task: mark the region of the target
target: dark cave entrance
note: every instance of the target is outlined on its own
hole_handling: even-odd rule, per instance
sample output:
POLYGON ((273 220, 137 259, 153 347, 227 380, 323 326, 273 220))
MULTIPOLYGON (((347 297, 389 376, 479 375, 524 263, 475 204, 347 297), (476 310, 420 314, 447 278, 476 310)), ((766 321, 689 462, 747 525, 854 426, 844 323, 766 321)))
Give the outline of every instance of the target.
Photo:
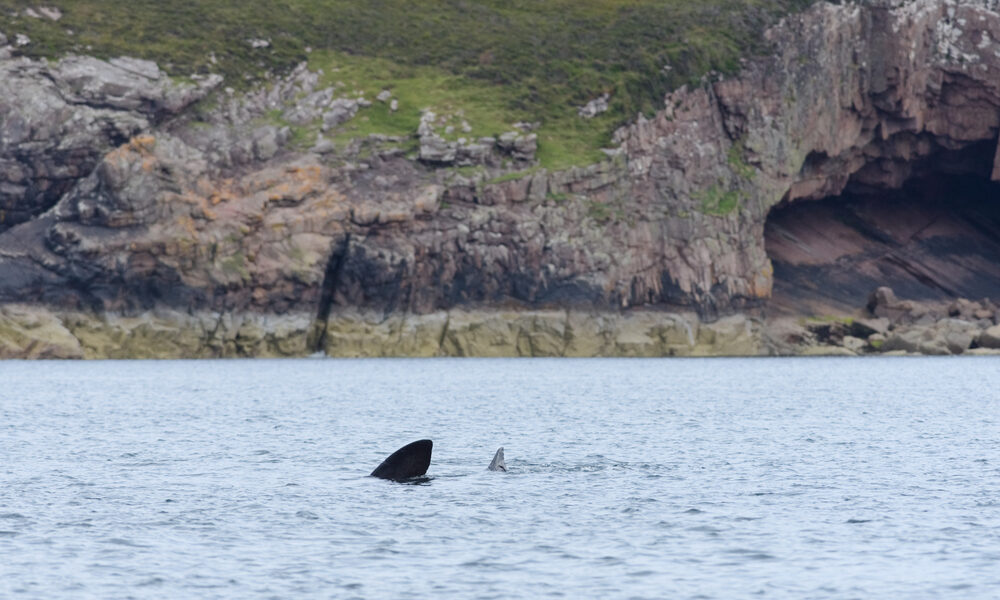
POLYGON ((990 181, 996 142, 977 143, 961 150, 937 153, 912 166, 909 177, 899 189, 881 189, 851 181, 840 196, 778 204, 770 211, 765 227, 766 248, 774 268, 774 287, 767 311, 772 314, 819 315, 851 313, 864 306, 869 293, 879 286, 890 286, 900 298, 930 301, 945 301, 956 298, 1000 300, 1000 183, 990 181))

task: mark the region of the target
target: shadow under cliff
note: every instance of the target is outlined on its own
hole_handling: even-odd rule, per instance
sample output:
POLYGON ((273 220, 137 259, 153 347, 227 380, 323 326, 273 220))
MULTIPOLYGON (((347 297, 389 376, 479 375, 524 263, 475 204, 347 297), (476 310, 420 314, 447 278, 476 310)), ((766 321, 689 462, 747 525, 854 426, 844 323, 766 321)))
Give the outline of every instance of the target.
POLYGON ((773 314, 818 315, 851 312, 865 305, 868 294, 878 286, 890 286, 902 299, 929 300, 1000 298, 1000 184, 988 178, 994 144, 981 144, 960 153, 946 153, 929 158, 899 190, 879 190, 851 184, 843 195, 820 200, 786 203, 772 209, 765 226, 766 249, 774 267, 774 288, 768 311, 773 314))

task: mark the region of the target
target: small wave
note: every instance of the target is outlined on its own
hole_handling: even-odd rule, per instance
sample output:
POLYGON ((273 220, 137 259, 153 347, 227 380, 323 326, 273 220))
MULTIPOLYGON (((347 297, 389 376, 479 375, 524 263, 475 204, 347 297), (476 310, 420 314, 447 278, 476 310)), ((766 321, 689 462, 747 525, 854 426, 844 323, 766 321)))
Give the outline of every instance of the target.
POLYGON ((730 554, 739 555, 751 560, 774 560, 776 557, 763 551, 741 548, 726 550, 726 553, 730 554))
POLYGON ((846 521, 847 524, 860 524, 872 522, 872 519, 859 519, 851 518, 846 521))
POLYGON ((300 510, 295 513, 297 517, 309 520, 317 520, 320 518, 317 514, 307 510, 300 510))
POLYGON ((501 564, 493 560, 486 558, 480 558, 461 563, 459 566, 462 567, 483 567, 492 568, 501 566, 501 564))
POLYGON ((124 546, 141 548, 150 547, 147 545, 141 544, 122 538, 110 538, 106 540, 105 539, 105 543, 124 546))
POLYGON ((688 528, 688 531, 702 532, 707 533, 714 535, 718 535, 723 530, 710 526, 704 525, 688 528))
POLYGON ((57 523, 57 527, 63 528, 64 527, 94 527, 90 519, 86 519, 81 521, 75 522, 61 522, 57 523))
POLYGON ((12 537, 16 536, 20 534, 20 532, 14 531, 0 531, 0 537, 12 537))

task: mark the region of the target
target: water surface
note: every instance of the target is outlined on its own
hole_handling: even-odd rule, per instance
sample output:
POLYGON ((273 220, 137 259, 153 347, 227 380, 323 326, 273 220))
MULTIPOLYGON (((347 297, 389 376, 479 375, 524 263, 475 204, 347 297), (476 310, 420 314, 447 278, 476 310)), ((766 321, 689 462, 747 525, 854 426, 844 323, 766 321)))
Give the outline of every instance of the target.
POLYGON ((1000 359, 966 358, 567 360, 345 360, 109 362, 1 362, 0 374, 0 597, 202 598, 577 597, 640 598, 996 598, 1000 587, 1000 359), (365 476, 398 446, 423 437, 436 441, 429 480, 419 485, 395 484, 365 476), (505 446, 509 474, 485 471, 497 446, 505 446))

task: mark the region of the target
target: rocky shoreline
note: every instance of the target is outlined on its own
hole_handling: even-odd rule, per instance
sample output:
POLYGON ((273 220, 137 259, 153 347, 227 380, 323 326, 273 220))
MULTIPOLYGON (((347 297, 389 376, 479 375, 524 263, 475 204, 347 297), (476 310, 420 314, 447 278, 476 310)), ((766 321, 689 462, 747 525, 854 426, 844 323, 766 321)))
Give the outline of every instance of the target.
POLYGON ((776 318, 768 321, 767 334, 770 352, 780 355, 877 355, 888 356, 911 355, 983 355, 1000 354, 1000 328, 997 307, 988 300, 979 302, 961 299, 946 303, 918 302, 897 299, 892 289, 882 287, 871 294, 867 305, 852 315, 805 318, 776 318))
POLYGON ((990 303, 959 300, 943 305, 898 300, 889 288, 874 291, 867 306, 853 316, 752 318, 738 313, 706 324, 696 314, 641 310, 613 312, 482 308, 466 308, 423 314, 392 313, 388 315, 351 309, 334 313, 321 322, 312 314, 196 313, 157 311, 134 316, 55 311, 26 305, 0 305, 0 358, 99 359, 149 358, 154 359, 216 358, 373 357, 635 357, 1000 355, 1000 328, 997 308, 990 303))
MULTIPOLYGON (((788 219, 799 229, 778 231, 789 262, 778 264, 768 255, 764 228, 774 207, 836 198, 847 191, 878 196, 926 173, 977 178, 990 193, 1000 181, 1000 12, 992 1, 874 0, 841 4, 821 3, 767 31, 774 55, 747 62, 736 77, 711 76, 666 96, 662 110, 620 128, 601 163, 557 170, 545 169, 537 158, 540 141, 531 123, 516 123, 490 137, 460 138, 452 123, 465 117, 426 111, 410 136, 374 134, 352 137, 344 127, 369 118, 366 111, 399 109, 391 90, 354 90, 326 79, 306 64, 245 94, 224 87, 218 76, 176 81, 150 61, 71 56, 50 62, 18 56, 14 47, 0 48, 0 356, 65 358, 307 356, 727 356, 838 354, 981 354, 995 349, 997 312, 992 300, 972 302, 956 298, 1000 291, 993 272, 967 256, 982 249, 952 242, 965 234, 950 220, 936 230, 921 222, 901 233, 878 228, 889 219, 850 220, 861 230, 881 244, 848 244, 871 286, 887 270, 906 274, 908 302, 883 290, 856 313, 808 311, 793 298, 780 315, 773 307, 776 263, 806 280, 842 258, 840 247, 814 254, 808 243, 825 244, 822 217, 788 219), (926 254, 942 258, 932 271, 913 263, 926 254), (903 246, 897 238, 918 241, 922 255, 903 246), (942 276, 956 260, 971 267, 942 276)), ((992 245, 996 226, 979 232, 992 245)))

